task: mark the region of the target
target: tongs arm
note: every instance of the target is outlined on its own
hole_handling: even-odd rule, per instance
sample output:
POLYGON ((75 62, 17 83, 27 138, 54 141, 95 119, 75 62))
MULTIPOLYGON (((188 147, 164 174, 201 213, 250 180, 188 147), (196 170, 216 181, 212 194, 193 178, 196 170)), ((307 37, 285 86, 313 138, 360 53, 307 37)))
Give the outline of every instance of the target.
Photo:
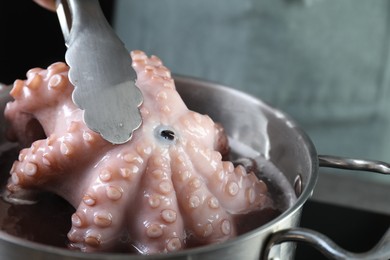
POLYGON ((68 46, 68 44, 70 32, 72 25, 72 17, 69 5, 67 0, 57 0, 56 3, 56 10, 59 21, 64 38, 65 42, 65 45, 68 46))
POLYGON ((101 134, 103 138, 115 144, 126 143, 131 137, 133 132, 141 125, 142 121, 139 109, 142 102, 142 94, 135 84, 136 75, 131 65, 131 58, 123 43, 115 33, 107 21, 100 7, 98 0, 57 0, 57 12, 67 48, 65 59, 70 68, 69 79, 75 87, 72 98, 75 104, 84 110, 84 120, 89 128, 101 134))

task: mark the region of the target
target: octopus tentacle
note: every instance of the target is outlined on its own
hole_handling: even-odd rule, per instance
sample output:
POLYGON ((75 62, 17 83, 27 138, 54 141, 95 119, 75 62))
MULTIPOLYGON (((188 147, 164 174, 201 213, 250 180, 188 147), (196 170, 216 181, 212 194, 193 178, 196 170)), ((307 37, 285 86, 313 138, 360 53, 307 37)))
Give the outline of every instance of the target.
POLYGON ((187 111, 187 107, 180 97, 176 90, 170 71, 166 68, 156 56, 149 58, 142 51, 133 51, 131 53, 133 61, 133 67, 137 74, 136 84, 141 90, 144 100, 144 105, 143 110, 150 111, 158 111, 158 119, 162 124, 166 124, 187 111))
POLYGON ((269 206, 266 202, 270 202, 265 194, 267 193, 267 187, 265 183, 257 178, 252 171, 247 173, 243 167, 241 166, 234 167, 232 163, 228 161, 222 161, 221 154, 218 152, 203 148, 190 143, 186 150, 191 159, 200 162, 194 166, 197 172, 208 180, 207 187, 212 190, 224 208, 235 214, 242 213, 251 209, 258 209, 262 206, 269 206))
POLYGON ((27 81, 16 80, 10 94, 15 100, 15 102, 8 103, 5 112, 5 117, 23 119, 22 121, 9 120, 13 128, 18 131, 13 131, 12 139, 22 141, 26 138, 25 133, 29 131, 28 127, 30 121, 34 118, 38 119, 46 134, 54 131, 54 128, 58 126, 57 122, 66 121, 69 112, 77 109, 72 101, 68 98, 71 94, 73 90, 73 85, 71 85, 67 76, 68 67, 65 63, 59 62, 51 65, 45 70, 38 68, 32 69, 27 72, 27 81), (53 116, 54 120, 49 120, 48 114, 53 116))
POLYGON ((183 220, 179 207, 176 193, 171 178, 171 171, 169 161, 169 156, 156 149, 149 159, 147 169, 144 174, 140 185, 145 186, 143 194, 139 194, 137 201, 141 201, 140 206, 134 216, 134 220, 132 225, 132 229, 137 231, 134 235, 137 247, 142 249, 145 253, 162 252, 171 252, 176 251, 184 247, 185 235, 183 220))
POLYGON ((207 188, 207 180, 200 175, 196 171, 191 161, 190 157, 183 153, 179 149, 172 153, 173 158, 172 163, 173 174, 172 178, 175 188, 178 197, 182 198, 180 201, 182 212, 189 216, 186 220, 186 225, 189 229, 191 233, 191 236, 194 236, 196 241, 201 241, 205 244, 224 241, 231 237, 235 236, 235 228, 232 224, 232 217, 222 206, 221 208, 218 198, 207 188))
POLYGON ((18 161, 16 161, 12 171, 11 170, 12 178, 9 179, 8 188, 14 190, 21 188, 35 188, 44 185, 48 182, 52 181, 64 174, 71 174, 75 171, 68 170, 72 164, 80 165, 80 169, 88 162, 93 160, 95 156, 93 152, 97 150, 103 152, 109 149, 109 144, 103 140, 95 133, 86 128, 84 124, 73 120, 68 128, 69 132, 65 135, 57 137, 54 133, 44 140, 35 141, 30 148, 24 150, 18 161))
POLYGON ((98 247, 102 249, 114 247, 126 232, 123 232, 123 227, 127 221, 125 212, 134 204, 137 188, 140 184, 141 178, 146 166, 144 162, 148 159, 140 157, 139 154, 130 154, 126 149, 122 149, 121 152, 112 152, 108 155, 98 164, 99 172, 95 179, 90 181, 89 187, 83 195, 82 202, 78 207, 76 212, 72 217, 72 227, 68 234, 68 238, 72 242, 71 246, 76 247, 84 251, 93 251, 98 247))

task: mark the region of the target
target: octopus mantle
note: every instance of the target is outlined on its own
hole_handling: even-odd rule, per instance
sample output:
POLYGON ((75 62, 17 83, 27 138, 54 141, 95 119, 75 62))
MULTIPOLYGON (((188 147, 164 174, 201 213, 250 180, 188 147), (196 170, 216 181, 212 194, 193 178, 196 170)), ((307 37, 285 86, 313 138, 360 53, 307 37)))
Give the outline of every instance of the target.
POLYGON ((68 66, 62 62, 54 63, 45 70, 38 68, 28 70, 26 81, 16 80, 10 93, 14 99, 5 109, 5 114, 10 123, 9 138, 26 146, 13 166, 7 187, 10 195, 16 197, 29 191, 45 191, 54 192, 68 201, 76 210, 71 219, 72 226, 68 234, 70 247, 86 251, 111 250, 126 239, 128 247, 135 247, 141 254, 147 254, 176 251, 193 244, 200 245, 224 241, 237 235, 233 216, 260 209, 268 199, 266 185, 242 167, 221 159, 229 150, 227 138, 221 126, 215 123, 207 116, 189 110, 177 92, 169 71, 156 56, 147 57, 142 51, 132 51, 133 67, 137 74, 136 84, 143 94, 144 102, 141 107, 142 125, 134 134, 130 142, 114 146, 86 127, 82 119, 83 112, 72 103, 71 96, 74 87, 67 78, 68 66))

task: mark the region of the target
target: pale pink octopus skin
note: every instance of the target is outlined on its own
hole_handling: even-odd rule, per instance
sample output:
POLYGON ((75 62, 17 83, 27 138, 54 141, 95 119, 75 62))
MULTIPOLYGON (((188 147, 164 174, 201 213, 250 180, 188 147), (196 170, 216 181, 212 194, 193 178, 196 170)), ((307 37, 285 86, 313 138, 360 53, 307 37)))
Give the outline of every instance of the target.
POLYGON ((267 186, 251 172, 247 173, 243 166, 235 166, 229 161, 223 161, 222 157, 228 150, 227 138, 221 126, 213 122, 211 118, 188 109, 177 92, 170 72, 155 55, 149 58, 143 51, 132 51, 131 55, 133 67, 137 74, 136 84, 142 92, 144 100, 141 109, 143 123, 128 143, 117 145, 111 144, 86 127, 82 119, 83 112, 72 103, 71 96, 74 87, 67 78, 68 66, 61 62, 54 63, 45 70, 38 68, 27 71, 27 80, 16 80, 10 93, 15 100, 7 104, 5 115, 10 122, 13 138, 22 143, 35 138, 36 133, 31 133, 26 137, 31 120, 37 118, 47 138, 34 141, 30 148, 23 149, 13 166, 7 187, 11 195, 15 196, 29 190, 42 190, 57 193, 77 209, 71 218, 72 226, 68 234, 71 247, 87 252, 110 250, 126 235, 129 247, 134 246, 142 254, 171 252, 186 248, 186 244, 190 238, 197 244, 206 244, 222 242, 237 235, 233 216, 260 209, 270 199, 267 195, 267 186), (174 131, 174 140, 165 139, 159 136, 160 132, 166 129, 174 131))

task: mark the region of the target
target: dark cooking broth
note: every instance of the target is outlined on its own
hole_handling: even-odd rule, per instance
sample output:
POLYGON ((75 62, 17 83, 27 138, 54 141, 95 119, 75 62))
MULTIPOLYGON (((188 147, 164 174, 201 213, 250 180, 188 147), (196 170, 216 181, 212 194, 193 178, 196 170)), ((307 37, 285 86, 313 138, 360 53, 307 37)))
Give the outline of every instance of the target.
MULTIPOLYGON (((68 243, 67 234, 71 227, 71 216, 75 210, 72 206, 63 199, 55 195, 48 193, 43 193, 37 203, 30 205, 24 205, 12 204, 0 198, 0 229, 7 233, 21 238, 40 243, 57 247, 68 248, 68 243)), ((291 193, 292 188, 288 185, 285 187, 280 187, 279 183, 286 183, 282 174, 273 165, 263 166, 269 161, 249 160, 248 158, 246 167, 258 167, 258 163, 262 165, 261 170, 257 172, 258 176, 264 180, 268 185, 271 198, 276 202, 272 206, 261 210, 243 215, 235 216, 238 233, 241 234, 254 229, 268 222, 278 216, 290 206, 293 200, 291 193)), ((18 150, 12 149, 2 154, 0 153, 0 176, 1 192, 5 187, 13 161, 18 157, 18 150)), ((201 246, 198 242, 191 239, 191 235, 189 235, 186 243, 188 247, 201 246)), ((228 159, 234 160, 240 158, 232 146, 232 152, 228 159)), ((116 252, 135 252, 135 249, 125 247, 128 249, 116 249, 116 252)), ((124 243, 128 244, 127 239, 124 238, 124 243)))
MULTIPOLYGON (((71 226, 70 217, 74 210, 65 200, 55 195, 49 193, 45 193, 40 196, 40 200, 36 203, 31 205, 12 204, 0 199, 0 229, 9 234, 32 241, 40 243, 47 244, 59 247, 66 247, 67 243, 67 233, 71 226)), ((15 148, 4 153, 0 158, 0 174, 1 192, 5 187, 13 161, 17 158, 18 152, 15 148)))

